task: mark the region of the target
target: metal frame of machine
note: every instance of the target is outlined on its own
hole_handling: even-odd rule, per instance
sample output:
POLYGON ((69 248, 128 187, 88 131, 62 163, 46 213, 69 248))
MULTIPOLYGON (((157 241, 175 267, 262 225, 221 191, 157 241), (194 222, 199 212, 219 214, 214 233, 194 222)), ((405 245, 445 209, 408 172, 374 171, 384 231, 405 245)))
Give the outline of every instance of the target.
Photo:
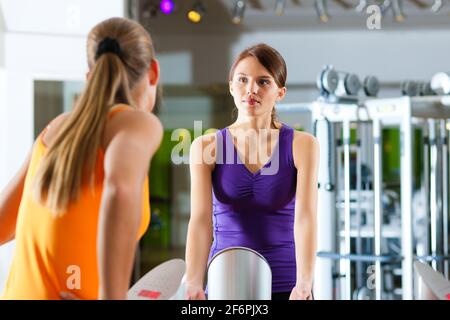
MULTIPOLYGON (((416 259, 431 261, 435 270, 439 265, 448 278, 448 218, 449 214, 448 199, 449 182, 448 177, 449 130, 450 108, 450 96, 409 97, 404 96, 399 98, 381 99, 373 98, 360 103, 330 103, 319 100, 308 105, 321 150, 321 160, 319 173, 318 244, 318 255, 314 288, 317 299, 332 299, 335 288, 332 284, 336 276, 333 261, 339 261, 339 274, 344 280, 339 294, 345 299, 351 299, 352 289, 352 273, 351 262, 365 261, 374 263, 374 279, 375 299, 382 299, 383 277, 382 265, 393 263, 401 264, 401 295, 403 299, 413 299, 415 295, 413 264, 416 259), (351 128, 363 123, 370 123, 371 129, 365 141, 360 141, 372 158, 373 172, 372 190, 373 208, 373 254, 364 255, 352 253, 351 240, 351 201, 350 170, 351 145, 350 140, 351 128), (400 132, 400 229, 398 233, 401 241, 401 256, 387 255, 383 248, 383 237, 387 231, 383 222, 383 202, 382 133, 383 127, 398 127, 400 132), (417 127, 423 128, 424 144, 430 143, 425 149, 423 173, 421 181, 423 195, 427 200, 427 213, 430 217, 431 232, 425 236, 431 239, 431 252, 426 249, 418 252, 414 246, 413 204, 413 147, 414 137, 413 130, 417 127), (343 241, 340 241, 340 231, 337 207, 341 191, 343 195, 343 241), (343 166, 343 188, 337 185, 339 171, 343 166), (336 124, 342 136, 338 144, 335 138, 336 124), (343 154, 343 164, 339 154, 341 150, 343 154)), ((361 180, 361 150, 357 155, 357 196, 361 196, 360 184, 361 180)), ((292 105, 279 111, 299 111, 292 105)))

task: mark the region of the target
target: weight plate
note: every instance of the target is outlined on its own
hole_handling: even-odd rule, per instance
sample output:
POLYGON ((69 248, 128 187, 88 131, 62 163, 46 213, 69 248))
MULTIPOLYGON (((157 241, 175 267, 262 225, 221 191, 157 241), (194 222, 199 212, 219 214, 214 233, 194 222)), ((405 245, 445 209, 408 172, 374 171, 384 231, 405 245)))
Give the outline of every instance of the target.
POLYGON ((333 68, 329 68, 325 70, 324 70, 321 77, 321 88, 328 93, 334 93, 338 85, 338 82, 339 78, 337 73, 333 68))
POLYGON ((348 95, 356 96, 361 88, 361 83, 357 75, 353 74, 348 74, 345 78, 344 83, 344 87, 348 95))
POLYGON ((441 72, 434 75, 431 80, 431 88, 436 94, 441 95, 449 94, 450 92, 450 78, 449 74, 442 72, 441 72))
POLYGON ((404 81, 401 86, 402 94, 408 96, 417 96, 419 92, 419 87, 416 81, 404 81))
POLYGON ((364 91, 367 96, 375 97, 378 93, 380 89, 380 84, 377 78, 373 76, 367 76, 364 80, 364 91))

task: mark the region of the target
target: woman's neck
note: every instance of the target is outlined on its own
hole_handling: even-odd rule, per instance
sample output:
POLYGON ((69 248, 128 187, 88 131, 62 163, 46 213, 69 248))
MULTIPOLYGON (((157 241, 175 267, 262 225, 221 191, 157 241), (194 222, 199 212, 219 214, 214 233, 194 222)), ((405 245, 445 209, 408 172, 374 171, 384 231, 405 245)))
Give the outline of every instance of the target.
POLYGON ((263 129, 274 129, 272 122, 272 118, 270 114, 268 115, 264 115, 256 117, 248 116, 244 116, 238 115, 238 116, 237 120, 229 127, 236 127, 244 129, 252 129, 256 130, 263 129))

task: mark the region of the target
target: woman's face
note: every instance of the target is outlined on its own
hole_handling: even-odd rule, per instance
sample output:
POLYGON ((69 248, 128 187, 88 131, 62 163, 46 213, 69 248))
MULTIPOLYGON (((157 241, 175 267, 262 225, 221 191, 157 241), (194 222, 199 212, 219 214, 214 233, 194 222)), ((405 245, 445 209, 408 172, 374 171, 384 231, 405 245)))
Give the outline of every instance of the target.
POLYGON ((234 99, 235 104, 238 109, 240 115, 251 116, 260 116, 266 114, 270 115, 276 102, 281 100, 284 96, 286 91, 285 87, 279 88, 276 83, 273 77, 269 72, 255 57, 249 56, 240 61, 237 65, 234 72, 233 77, 229 84, 230 86, 230 92, 234 99))

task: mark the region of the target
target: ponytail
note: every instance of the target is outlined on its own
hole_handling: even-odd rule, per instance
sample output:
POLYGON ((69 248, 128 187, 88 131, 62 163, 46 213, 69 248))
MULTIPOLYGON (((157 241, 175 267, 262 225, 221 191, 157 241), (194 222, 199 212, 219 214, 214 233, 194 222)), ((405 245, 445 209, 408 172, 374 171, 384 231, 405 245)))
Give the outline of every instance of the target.
POLYGON ((98 151, 100 147, 109 110, 116 104, 121 103, 133 105, 127 73, 125 66, 119 55, 113 52, 107 52, 101 54, 93 67, 86 87, 71 113, 64 122, 61 129, 57 134, 54 141, 49 147, 39 167, 35 177, 34 194, 37 201, 48 208, 56 215, 62 215, 70 204, 78 199, 81 187, 88 181, 92 188, 95 182, 93 172, 97 162, 98 151))
POLYGON ((278 122, 278 119, 276 111, 275 106, 274 106, 271 113, 271 127, 277 129, 279 129, 279 126, 277 122, 278 122))

